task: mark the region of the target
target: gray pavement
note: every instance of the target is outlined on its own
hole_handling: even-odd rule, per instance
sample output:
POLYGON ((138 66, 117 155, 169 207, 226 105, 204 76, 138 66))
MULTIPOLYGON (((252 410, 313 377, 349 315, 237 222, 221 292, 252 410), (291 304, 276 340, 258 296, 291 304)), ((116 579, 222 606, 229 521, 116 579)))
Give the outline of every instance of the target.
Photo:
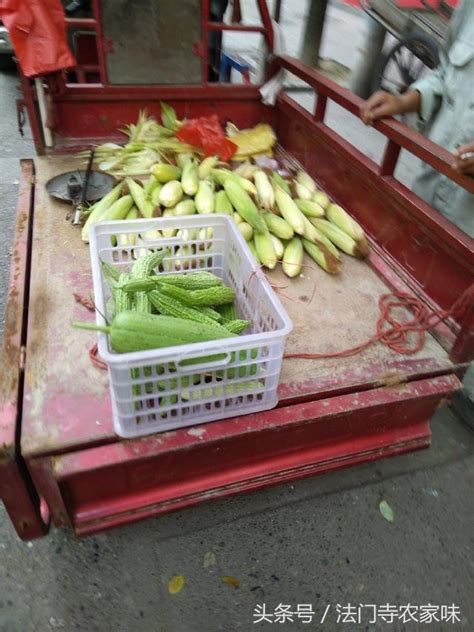
MULTIPOLYGON (((433 444, 429 450, 271 488, 161 517, 79 541, 66 530, 53 530, 46 539, 27 543, 19 542, 0 504, 0 632, 41 632, 50 630, 116 632, 216 632, 266 629, 299 630, 431 630, 474 630, 472 530, 474 469, 474 434, 445 407, 432 420, 433 444), (455 625, 437 622, 431 624, 369 623, 372 609, 363 607, 361 624, 337 622, 337 605, 381 604, 459 605, 461 622, 455 625), (315 614, 311 625, 294 616, 294 622, 253 624, 256 605, 263 603, 271 614, 278 605, 312 604, 315 614), (186 583, 180 594, 169 595, 167 584, 174 575, 185 575, 186 583), (393 522, 386 521, 378 509, 384 498, 395 513, 393 522), (234 576, 240 583, 238 589, 221 581, 222 576, 234 576), (328 605, 329 609, 324 623, 319 623, 328 605)), ((23 140, 17 135, 15 106, 16 80, 13 74, 0 73, 0 237, 0 305, 3 310, 17 186, 19 158, 34 155, 29 132, 23 140)), ((336 109, 331 110, 331 124, 357 143, 367 155, 377 158, 381 150, 379 135, 336 109)), ((306 3, 283 3, 290 18, 300 24, 306 3)), ((348 57, 353 42, 331 34, 332 39, 348 57)), ((331 6, 331 13, 342 20, 343 10, 331 6)), ((296 95, 309 105, 309 95, 296 95)), ((407 164, 405 178, 411 175, 407 164)))

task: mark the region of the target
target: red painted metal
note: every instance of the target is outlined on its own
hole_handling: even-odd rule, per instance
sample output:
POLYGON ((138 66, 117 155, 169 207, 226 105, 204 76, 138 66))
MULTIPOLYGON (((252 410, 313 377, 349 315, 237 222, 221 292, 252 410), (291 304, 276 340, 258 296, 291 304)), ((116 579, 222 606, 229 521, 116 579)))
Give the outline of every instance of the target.
MULTIPOLYGON (((21 432, 21 454, 27 466, 14 486, 26 485, 30 475, 37 492, 48 506, 55 524, 71 526, 81 536, 146 517, 288 480, 429 446, 429 419, 442 400, 461 387, 458 379, 472 355, 472 312, 462 323, 450 320, 437 327, 428 338, 426 351, 413 358, 402 358, 379 346, 354 361, 335 360, 313 365, 286 360, 282 369, 279 409, 130 441, 119 440, 113 433, 106 375, 96 371, 87 360, 88 334, 72 331, 66 324, 86 317, 71 295, 70 287, 87 296, 91 287, 88 252, 69 223, 56 221, 62 207, 48 198, 43 185, 56 168, 65 171, 77 165, 69 156, 38 160, 30 301, 25 298, 24 311, 28 313, 27 348, 23 407, 16 406, 16 458, 21 432), (74 357, 74 380, 66 368, 74 357)), ((275 128, 284 152, 299 161, 337 201, 346 206, 367 230, 374 245, 367 265, 351 259, 344 264, 352 283, 375 290, 359 291, 358 300, 348 304, 358 325, 356 336, 366 335, 369 320, 375 318, 373 299, 390 288, 412 291, 431 308, 449 307, 474 277, 473 243, 393 178, 400 146, 446 172, 446 155, 428 141, 393 121, 376 124, 389 141, 381 167, 368 159, 324 123, 327 100, 333 100, 357 116, 358 99, 319 74, 286 57, 276 61, 308 82, 318 95, 314 116, 301 108, 289 96, 281 94, 275 108, 261 105, 257 86, 206 85, 207 65, 202 86, 107 86, 99 2, 94 0, 103 85, 50 85, 56 112, 56 152, 115 137, 117 127, 135 121, 140 108, 158 116, 160 98, 169 101, 181 118, 216 113, 222 121, 231 119, 241 128, 266 120, 275 128)), ((296 328, 288 344, 292 351, 307 343, 308 316, 298 301, 285 303, 296 328)), ((208 1, 203 5, 203 42, 207 43, 208 1)), ((262 22, 268 34, 269 16, 264 2, 260 0, 262 22)), ((321 273, 316 290, 327 291, 330 277, 321 273)), ((7 479, 0 468, 0 491, 7 479)), ((34 110, 34 100, 30 98, 28 109, 34 110)))
POLYGON ((444 309, 448 309, 471 284, 474 274, 474 258, 473 241, 395 179, 391 177, 380 177, 378 166, 335 132, 322 123, 314 123, 310 114, 300 107, 286 95, 281 95, 278 100, 277 135, 283 145, 342 205, 350 209, 378 245, 396 260, 413 286, 417 286, 431 298, 433 302, 444 309))
POLYGON ((159 435, 151 439, 122 442, 56 457, 52 462, 56 481, 76 533, 84 535, 153 515, 301 477, 427 446, 430 440, 429 421, 441 397, 458 388, 459 382, 454 376, 448 376, 419 381, 415 384, 392 388, 375 389, 366 393, 352 394, 235 419, 159 435))
POLYGON ((22 161, 21 166, 22 172, 19 189, 16 230, 11 261, 9 289, 6 303, 2 353, 2 360, 0 366, 0 499, 4 504, 12 523, 20 538, 30 539, 42 536, 46 533, 48 526, 43 520, 40 510, 40 499, 32 483, 18 448, 19 420, 23 390, 23 373, 25 344, 26 320, 23 306, 28 299, 30 239, 33 203, 32 197, 34 172, 32 161, 22 161))
MULTIPOLYGON (((474 183, 473 179, 453 171, 451 167, 452 157, 448 151, 395 119, 383 119, 375 122, 374 127, 397 145, 407 150, 470 192, 474 194, 474 183)), ((308 83, 318 94, 323 94, 353 114, 358 116, 359 110, 363 103, 362 99, 347 89, 342 88, 319 72, 307 66, 298 60, 288 56, 281 56, 276 60, 281 66, 308 83)))
POLYGON ((451 354, 452 359, 457 362, 463 362, 472 360, 474 353, 474 304, 473 304, 463 320, 461 324, 461 329, 452 349, 451 354))

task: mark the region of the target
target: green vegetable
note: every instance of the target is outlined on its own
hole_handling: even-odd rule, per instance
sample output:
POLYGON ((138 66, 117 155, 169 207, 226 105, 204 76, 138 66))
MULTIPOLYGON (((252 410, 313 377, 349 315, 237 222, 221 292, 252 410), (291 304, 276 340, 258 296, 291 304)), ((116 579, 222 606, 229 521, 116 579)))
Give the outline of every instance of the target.
POLYGON ((233 334, 222 327, 167 316, 131 311, 120 312, 115 316, 110 326, 100 326, 89 323, 73 323, 74 327, 83 329, 101 331, 109 335, 111 348, 118 353, 123 353, 174 346, 196 342, 203 342, 231 337, 233 334))
POLYGON ((235 294, 234 290, 223 285, 204 289, 192 290, 192 291, 168 284, 164 284, 160 287, 164 293, 190 306, 211 306, 233 302, 235 298, 235 294))

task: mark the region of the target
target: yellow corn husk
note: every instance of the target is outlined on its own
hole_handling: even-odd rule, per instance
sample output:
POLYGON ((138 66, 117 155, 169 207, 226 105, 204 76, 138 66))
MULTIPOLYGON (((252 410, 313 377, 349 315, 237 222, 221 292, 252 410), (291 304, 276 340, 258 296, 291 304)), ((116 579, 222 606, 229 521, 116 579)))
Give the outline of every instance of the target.
POLYGON ((204 180, 200 180, 197 193, 194 200, 196 209, 199 214, 208 214, 213 213, 215 209, 215 205, 214 192, 212 182, 208 179, 204 180))
POLYGON ((181 177, 182 171, 180 167, 166 163, 158 163, 152 167, 151 172, 152 174, 158 182, 164 184, 170 181, 177 180, 181 177))
POLYGON ((236 212, 234 212, 233 215, 233 219, 234 221, 237 225, 243 222, 244 221, 240 215, 236 212))
POLYGON ((186 162, 183 167, 182 170, 181 182, 184 193, 190 196, 194 196, 197 193, 198 189, 199 180, 198 175, 198 170, 194 160, 191 159, 186 162))
POLYGON ((330 203, 330 199, 326 193, 322 191, 316 191, 313 195, 312 200, 316 203, 320 205, 325 210, 330 203))
POLYGON ((277 258, 278 261, 282 261, 285 248, 282 242, 278 237, 273 234, 270 234, 271 240, 272 240, 275 251, 277 258))
POLYGON ((305 231, 305 225, 304 221, 305 217, 299 209, 289 194, 279 187, 275 187, 275 197, 277 205, 283 217, 297 234, 303 235, 305 231))
POLYGON ((258 256, 258 254, 255 246, 255 242, 253 240, 248 242, 247 243, 247 244, 258 265, 261 265, 261 262, 258 256))
POLYGON ((194 201, 190 199, 186 199, 179 202, 174 208, 174 216, 184 216, 196 214, 196 210, 194 201))
POLYGON ((215 213, 223 213, 231 216, 234 214, 234 210, 230 201, 225 191, 221 190, 215 194, 215 213))
POLYGON ((272 213, 264 213, 262 216, 270 232, 280 239, 284 239, 286 240, 291 239, 294 235, 294 230, 287 221, 283 218, 276 215, 272 213))
POLYGON ((267 210, 273 210, 275 202, 275 197, 274 190, 267 176, 263 170, 257 170, 254 174, 254 180, 257 191, 257 197, 261 207, 267 210))
POLYGON ((266 225, 259 213, 256 206, 247 192, 242 189, 240 185, 231 179, 227 179, 224 183, 224 188, 233 206, 243 219, 253 227, 256 232, 263 233, 267 232, 266 225))
POLYGON ((238 224, 238 229, 244 238, 247 242, 252 240, 254 233, 253 228, 246 222, 240 222, 242 223, 238 224))
POLYGON ((284 273, 289 277, 293 277, 297 276, 301 273, 304 254, 302 240, 298 237, 294 237, 287 245, 284 251, 282 268, 284 273))
POLYGON ((263 154, 268 154, 272 149, 276 141, 276 136, 274 130, 267 124, 261 123, 250 129, 237 130, 232 134, 231 139, 238 147, 236 154, 233 157, 234 160, 244 160, 248 157, 263 154))
POLYGON ((318 218, 324 217, 324 209, 320 205, 313 201, 298 198, 294 200, 298 207, 306 217, 320 217, 318 218))
POLYGON ((342 251, 352 256, 360 258, 363 256, 358 248, 357 242, 351 237, 337 226, 329 221, 328 220, 313 218, 312 222, 317 229, 342 251))
POLYGON ((151 195, 151 202, 152 204, 154 209, 155 209, 160 206, 160 194, 163 184, 162 186, 159 182, 158 185, 153 191, 151 195))
POLYGON ((172 180, 164 184, 160 192, 159 198, 160 202, 164 207, 169 208, 175 207, 182 198, 183 196, 183 190, 181 184, 178 180, 172 180))
POLYGON ((364 232, 362 228, 343 208, 336 204, 330 204, 326 210, 326 214, 329 221, 351 237, 356 241, 361 257, 368 255, 368 243, 364 232))
MULTIPOLYGON (((177 234, 178 230, 178 229, 165 228, 163 229, 162 227, 161 231, 164 237, 169 238, 173 237, 177 234)), ((173 217, 175 216, 174 209, 170 208, 168 208, 162 213, 162 217, 166 218, 167 217, 173 217)))
POLYGON ((118 184, 106 195, 100 200, 93 205, 93 209, 87 219, 81 231, 81 238, 85 243, 89 243, 89 229, 92 224, 100 220, 102 216, 110 206, 118 200, 121 194, 122 184, 118 184))
POLYGON ((340 260, 340 253, 336 247, 328 237, 319 230, 318 230, 314 224, 314 220, 319 218, 305 218, 305 232, 304 237, 308 240, 319 245, 322 244, 336 259, 340 260))
POLYGON ((307 200, 311 200, 313 193, 298 181, 295 181, 293 185, 294 193, 296 198, 301 199, 307 200))
POLYGON ((312 193, 316 192, 317 189, 316 184, 309 174, 302 170, 297 173, 296 181, 299 183, 312 193))
POLYGON ((138 208, 143 217, 147 218, 151 218, 153 216, 154 206, 151 200, 147 199, 144 192, 143 188, 131 178, 126 178, 125 180, 126 184, 135 204, 138 208))
POLYGON ((338 274, 340 271, 340 262, 326 249, 324 245, 320 243, 316 244, 303 238, 302 240, 304 249, 311 258, 322 268, 327 272, 331 274, 338 274))
POLYGON ((277 263, 277 258, 271 237, 270 238, 270 233, 261 233, 255 232, 254 241, 259 260, 260 260, 262 265, 270 269, 274 269, 277 263))
POLYGON ((211 174, 212 169, 214 168, 218 161, 218 156, 209 156, 201 161, 198 167, 198 175, 199 179, 207 179, 211 174))

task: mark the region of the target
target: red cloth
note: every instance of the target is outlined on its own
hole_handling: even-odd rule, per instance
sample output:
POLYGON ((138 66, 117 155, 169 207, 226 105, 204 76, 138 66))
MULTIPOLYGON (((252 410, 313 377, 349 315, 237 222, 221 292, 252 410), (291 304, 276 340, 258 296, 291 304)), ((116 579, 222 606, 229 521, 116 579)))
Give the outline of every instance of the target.
POLYGON ((59 0, 0 0, 0 16, 10 35, 14 50, 24 74, 29 77, 42 75, 75 66, 76 62, 67 44, 65 18, 63 8, 59 0))
POLYGON ((206 117, 202 117, 185 121, 176 134, 176 136, 180 141, 203 149, 206 156, 216 155, 224 160, 228 160, 234 155, 238 148, 237 145, 226 137, 220 124, 216 114, 206 117))

